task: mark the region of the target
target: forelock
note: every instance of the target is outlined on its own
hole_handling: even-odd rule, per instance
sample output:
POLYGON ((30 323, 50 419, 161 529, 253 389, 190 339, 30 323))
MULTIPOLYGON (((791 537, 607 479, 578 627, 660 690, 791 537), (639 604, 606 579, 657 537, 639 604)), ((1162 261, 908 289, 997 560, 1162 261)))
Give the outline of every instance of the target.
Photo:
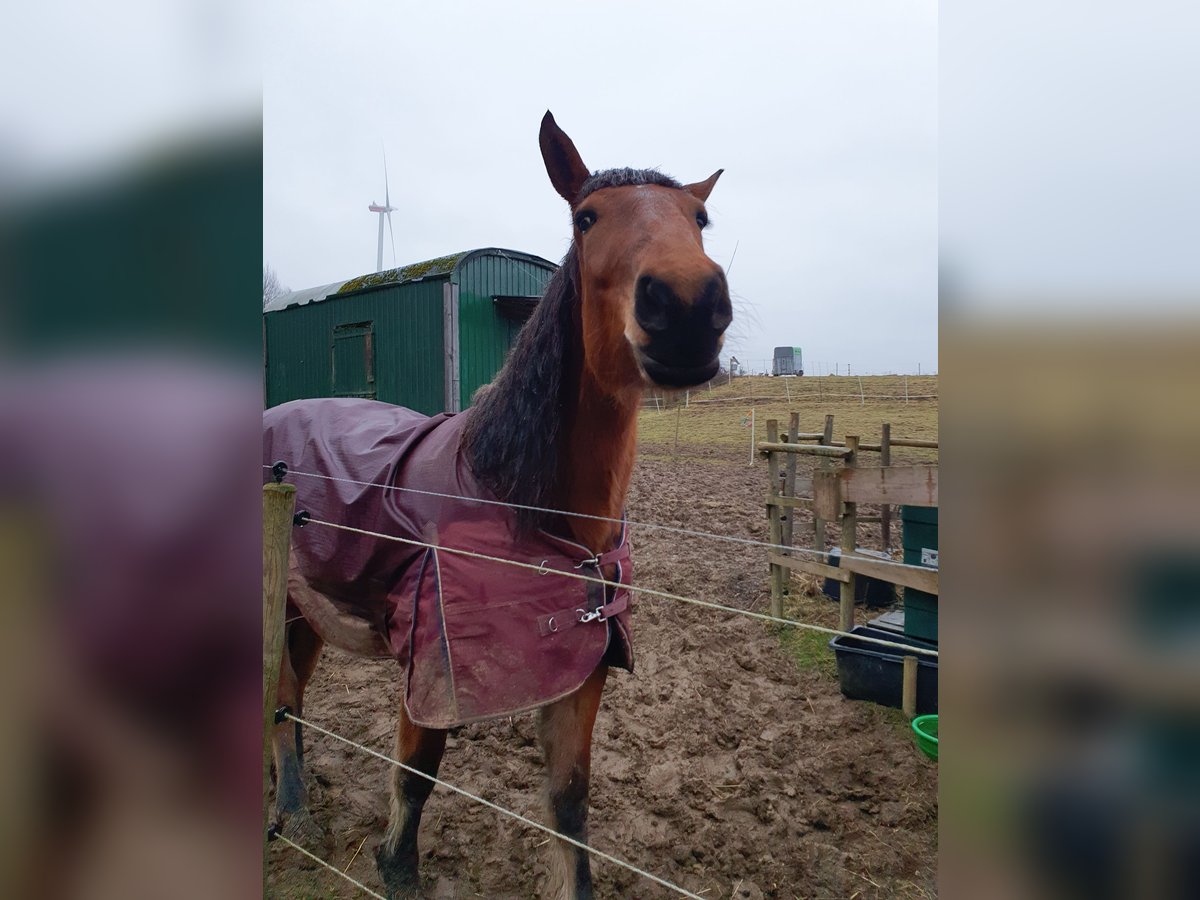
POLYGON ((576 206, 593 192, 606 188, 647 185, 655 185, 682 190, 683 185, 670 176, 654 169, 617 168, 596 172, 584 182, 575 201, 576 206))

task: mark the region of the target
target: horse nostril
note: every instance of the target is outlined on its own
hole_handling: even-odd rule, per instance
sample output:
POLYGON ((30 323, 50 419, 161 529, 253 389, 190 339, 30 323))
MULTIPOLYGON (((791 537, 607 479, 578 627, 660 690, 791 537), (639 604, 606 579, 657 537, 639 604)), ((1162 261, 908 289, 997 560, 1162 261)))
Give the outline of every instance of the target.
POLYGON ((730 299, 726 290, 715 304, 712 315, 712 325, 715 330, 722 333, 732 322, 732 308, 730 299))
POLYGON ((732 321, 732 306, 724 278, 714 277, 707 284, 704 290, 695 303, 699 311, 710 312, 710 320, 712 328, 719 333, 724 331, 732 321))
POLYGON ((675 298, 673 292, 666 283, 650 275, 644 275, 638 279, 635 295, 635 316, 639 325, 647 332, 661 332, 668 329, 670 322, 669 309, 675 298))

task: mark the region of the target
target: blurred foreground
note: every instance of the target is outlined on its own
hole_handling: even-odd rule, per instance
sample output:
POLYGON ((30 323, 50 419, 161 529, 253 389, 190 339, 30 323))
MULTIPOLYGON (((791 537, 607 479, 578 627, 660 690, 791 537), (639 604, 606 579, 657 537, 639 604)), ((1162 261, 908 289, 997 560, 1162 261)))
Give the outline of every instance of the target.
POLYGON ((88 4, 50 0, 6 7, 0 86, 0 560, 6 581, 0 606, 3 676, 0 680, 0 894, 8 898, 254 897, 261 887, 259 503, 251 461, 258 452, 261 198, 260 70, 254 43, 254 13, 220 2, 88 4))
POLYGON ((1138 4, 1073 0, 1054 4, 942 4, 940 174, 943 584, 940 736, 944 736, 940 888, 947 897, 1183 898, 1200 896, 1200 366, 1200 184, 1198 119, 1181 111, 1193 107, 1200 14, 1194 5, 1161 0, 1138 4))
POLYGON ((1200 479, 1196 466, 1200 427, 1195 387, 1200 383, 1200 329, 1195 321, 1117 329, 1042 322, 971 328, 943 324, 944 607, 942 611, 942 732, 949 751, 942 756, 942 886, 947 896, 1048 897, 1193 897, 1200 878, 1200 479))
POLYGON ((0 221, 0 559, 3 568, 0 775, 0 894, 9 898, 254 897, 261 889, 261 641, 259 453, 261 396, 259 319, 261 142, 252 121, 215 139, 209 132, 174 139, 100 171, 75 172, 4 200, 0 221))

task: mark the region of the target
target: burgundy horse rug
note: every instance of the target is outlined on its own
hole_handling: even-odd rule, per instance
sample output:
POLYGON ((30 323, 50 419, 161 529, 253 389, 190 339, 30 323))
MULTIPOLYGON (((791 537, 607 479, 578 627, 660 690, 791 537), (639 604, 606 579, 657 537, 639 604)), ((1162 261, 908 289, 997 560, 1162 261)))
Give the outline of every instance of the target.
MULTIPOLYGON (((633 660, 628 608, 632 568, 625 527, 615 547, 594 551, 548 530, 520 531, 512 509, 500 503, 474 477, 461 445, 467 414, 426 416, 397 406, 361 399, 317 399, 289 402, 264 412, 264 471, 278 460, 286 463, 297 492, 296 508, 316 520, 293 530, 288 618, 302 614, 326 641, 351 652, 395 655, 405 673, 404 699, 409 716, 419 726, 443 728, 532 709, 576 691, 601 662, 632 670, 633 660), (616 589, 555 573, 602 577, 602 571, 615 572, 616 589), (413 541, 406 544, 318 523, 327 522, 413 541), (520 562, 525 568, 465 555, 456 550, 520 562)), ((560 521, 551 530, 567 533, 560 521)))

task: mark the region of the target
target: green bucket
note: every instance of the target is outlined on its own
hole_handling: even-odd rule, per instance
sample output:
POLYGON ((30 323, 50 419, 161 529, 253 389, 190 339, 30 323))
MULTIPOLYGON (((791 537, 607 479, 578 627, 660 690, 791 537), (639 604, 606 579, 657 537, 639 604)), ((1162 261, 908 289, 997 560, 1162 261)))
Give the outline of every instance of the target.
POLYGON ((918 746, 929 758, 938 760, 938 718, 937 714, 918 716, 913 719, 911 725, 918 746))

